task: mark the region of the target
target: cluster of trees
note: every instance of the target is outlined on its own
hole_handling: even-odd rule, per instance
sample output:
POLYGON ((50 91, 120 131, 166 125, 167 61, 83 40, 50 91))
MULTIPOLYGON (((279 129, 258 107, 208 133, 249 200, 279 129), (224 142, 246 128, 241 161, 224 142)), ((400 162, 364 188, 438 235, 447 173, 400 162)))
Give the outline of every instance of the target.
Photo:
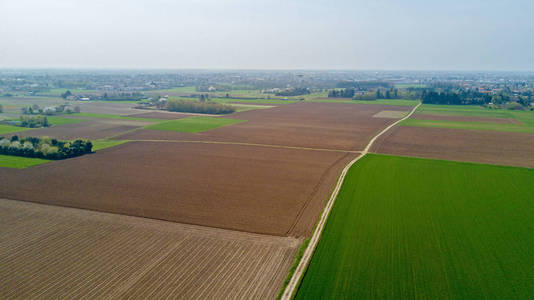
POLYGON ((79 106, 72 107, 64 104, 57 106, 51 106, 42 108, 35 104, 34 105, 27 107, 23 107, 21 110, 23 114, 30 115, 35 114, 54 115, 58 114, 67 113, 65 114, 79 113, 81 110, 79 106))
POLYGON ((166 104, 166 109, 170 111, 181 112, 203 113, 210 114, 227 114, 235 112, 234 106, 227 105, 206 101, 203 102, 199 101, 175 100, 169 100, 166 104))
POLYGON ((311 92, 309 88, 303 87, 297 87, 293 88, 289 88, 281 90, 275 93, 276 96, 296 96, 310 94, 311 92))
POLYGON ((79 139, 72 141, 60 141, 46 137, 39 138, 33 137, 19 138, 16 134, 9 139, 0 136, 0 154, 28 157, 49 159, 56 160, 64 159, 84 155, 92 152, 92 145, 91 141, 79 139))
POLYGON ((50 125, 46 116, 19 116, 19 121, 15 121, 15 124, 12 125, 18 126, 32 128, 49 127, 50 125))
POLYGON ((336 89, 328 91, 328 98, 351 98, 357 100, 366 100, 389 99, 415 99, 419 97, 419 94, 415 91, 400 91, 394 88, 384 89, 379 89, 368 91, 361 91, 354 88, 346 88, 342 89, 336 89))
POLYGON ((4 112, 3 111, 3 107, 1 103, 0 105, 0 113, 4 112))

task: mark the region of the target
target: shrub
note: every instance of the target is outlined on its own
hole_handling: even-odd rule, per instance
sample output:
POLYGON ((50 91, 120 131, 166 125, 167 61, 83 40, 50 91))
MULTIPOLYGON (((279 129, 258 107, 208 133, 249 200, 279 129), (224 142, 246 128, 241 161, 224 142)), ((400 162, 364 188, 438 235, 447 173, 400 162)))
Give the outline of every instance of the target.
POLYGON ((202 113, 213 114, 227 114, 235 112, 234 107, 218 103, 210 102, 191 101, 179 100, 169 100, 166 105, 167 110, 171 111, 180 112, 202 113))

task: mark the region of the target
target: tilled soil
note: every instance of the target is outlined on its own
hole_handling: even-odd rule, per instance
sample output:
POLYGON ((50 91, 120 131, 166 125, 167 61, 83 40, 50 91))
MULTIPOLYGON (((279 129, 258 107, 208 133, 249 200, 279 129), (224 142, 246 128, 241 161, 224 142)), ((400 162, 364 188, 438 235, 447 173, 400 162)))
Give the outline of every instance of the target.
POLYGON ((23 200, 103 211, 208 226, 284 236, 305 236, 310 234, 317 219, 341 170, 356 154, 350 153, 214 144, 159 142, 131 142, 92 154, 20 170, 0 168, 0 198, 23 200))
POLYGON ((526 167, 534 168, 534 135, 525 133, 465 130, 460 129, 430 128, 401 126, 393 128, 378 139, 371 150, 378 153, 452 160, 526 167))
POLYGON ((152 130, 140 130, 116 137, 117 139, 142 140, 199 140, 222 141, 290 146, 311 148, 353 150, 362 150, 373 136, 388 125, 396 121, 396 119, 382 118, 373 118, 374 115, 384 110, 395 111, 409 111, 411 107, 384 106, 380 105, 313 103, 294 103, 268 109, 247 111, 233 114, 224 118, 247 120, 247 122, 216 128, 203 133, 186 133, 152 130))
POLYGON ((277 294, 292 263, 300 241, 296 239, 253 234, 118 215, 16 201, 0 199, 0 299, 78 299, 82 298, 99 299, 103 298, 112 299, 211 299, 215 298, 236 299, 274 299, 277 294))

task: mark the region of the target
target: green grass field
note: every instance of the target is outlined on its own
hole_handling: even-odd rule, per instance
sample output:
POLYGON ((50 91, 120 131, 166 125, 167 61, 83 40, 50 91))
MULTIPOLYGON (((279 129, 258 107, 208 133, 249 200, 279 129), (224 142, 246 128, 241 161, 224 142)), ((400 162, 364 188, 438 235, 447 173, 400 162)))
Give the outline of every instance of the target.
POLYGON ((51 161, 43 159, 35 158, 30 158, 14 156, 6 155, 0 155, 0 167, 11 168, 22 169, 33 166, 49 162, 51 161))
POLYGON ((47 118, 50 124, 56 126, 64 125, 69 124, 82 122, 86 121, 82 119, 68 118, 52 116, 47 116, 47 118))
POLYGON ((480 106, 444 105, 435 105, 423 104, 415 113, 422 114, 441 115, 445 116, 449 115, 456 116, 479 117, 502 118, 510 118, 520 121, 521 124, 504 124, 476 122, 445 121, 439 120, 430 120, 412 119, 406 120, 400 125, 409 126, 464 129, 483 130, 489 130, 511 132, 517 132, 534 133, 534 112, 530 111, 516 111, 500 109, 490 109, 480 106))
POLYGON ((244 120, 228 119, 217 117, 199 117, 195 116, 186 118, 168 121, 161 123, 145 127, 145 128, 155 130, 173 131, 195 133, 207 131, 216 128, 223 126, 226 126, 242 122, 246 122, 244 120))
POLYGON ((335 103, 358 104, 381 105, 385 105, 408 106, 416 106, 419 102, 418 100, 390 99, 383 99, 364 101, 366 100, 355 100, 349 99, 339 100, 333 97, 332 100, 328 99, 312 99, 306 100, 306 102, 327 103, 335 103))
POLYGON ((96 140, 92 141, 93 146, 92 151, 97 151, 113 147, 128 142, 127 140, 96 140))
POLYGON ((534 294, 532 281, 534 269, 534 184, 534 169, 530 169, 380 155, 366 155, 350 169, 328 220, 322 237, 297 295, 298 299, 528 299, 534 294))
POLYGON ((16 126, 6 125, 0 124, 0 135, 2 134, 6 134, 16 132, 28 130, 32 129, 30 128, 28 128, 16 126))

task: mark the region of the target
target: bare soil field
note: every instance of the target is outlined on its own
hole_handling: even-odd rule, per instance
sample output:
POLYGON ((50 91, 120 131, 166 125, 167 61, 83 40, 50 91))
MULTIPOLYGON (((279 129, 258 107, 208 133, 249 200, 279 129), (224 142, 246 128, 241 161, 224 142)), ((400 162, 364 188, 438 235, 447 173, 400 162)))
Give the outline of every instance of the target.
POLYGON ((255 110, 237 113, 223 117, 244 120, 248 121, 230 126, 213 129, 206 132, 193 134, 189 133, 169 132, 143 129, 117 137, 117 139, 142 140, 204 140, 279 145, 299 147, 347 150, 361 150, 377 132, 397 120, 388 118, 373 118, 374 115, 384 110, 395 111, 409 111, 410 107, 385 106, 377 105, 313 103, 295 103, 263 110, 255 110))
POLYGON ((275 237, 140 218, 0 199, 0 299, 78 299, 82 298, 97 299, 163 299, 211 299, 223 297, 227 299, 274 299, 277 294, 292 263, 300 241, 293 238, 275 237))
POLYGON ((142 127, 150 123, 138 121, 111 119, 92 119, 84 122, 74 123, 64 125, 25 131, 16 134, 20 136, 48 136, 53 138, 69 140, 77 138, 96 139, 100 139, 113 136, 119 134, 124 133, 130 130, 142 127))
POLYGON ((371 151, 378 153, 462 161, 526 167, 534 168, 534 134, 491 131, 478 131, 457 129, 410 127, 400 126, 392 129, 377 140, 371 151))
POLYGON ((509 124, 522 124, 519 120, 511 118, 505 118, 483 117, 462 116, 456 115, 448 115, 426 114, 414 114, 411 118, 415 119, 432 120, 458 121, 465 122, 481 122, 486 123, 509 124))
POLYGON ((348 153, 217 144, 160 142, 131 142, 84 156, 19 170, 0 168, 0 198, 30 201, 174 221, 178 222, 275 235, 305 236, 310 234, 321 211, 341 170, 356 154, 348 153))

